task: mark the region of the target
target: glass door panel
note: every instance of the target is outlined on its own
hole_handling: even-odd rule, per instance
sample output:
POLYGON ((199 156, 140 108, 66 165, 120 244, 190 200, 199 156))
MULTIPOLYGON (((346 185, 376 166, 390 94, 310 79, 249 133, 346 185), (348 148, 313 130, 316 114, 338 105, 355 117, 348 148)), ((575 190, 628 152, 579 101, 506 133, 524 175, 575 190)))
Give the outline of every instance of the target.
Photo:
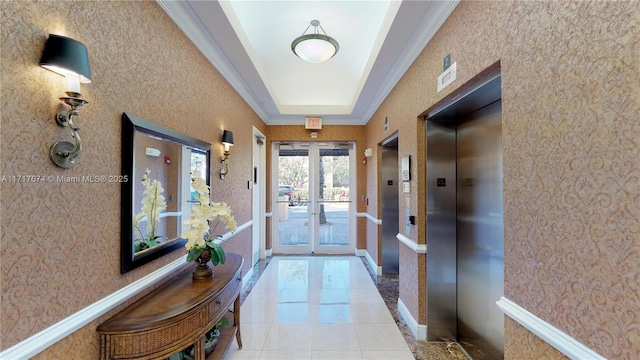
POLYGON ((343 252, 335 247, 350 247, 350 184, 350 149, 344 145, 319 148, 318 175, 319 186, 318 207, 318 240, 316 246, 317 252, 324 253, 343 252))
POLYGON ((277 241, 274 245, 274 250, 281 253, 308 253, 312 252, 309 231, 309 149, 284 145, 280 145, 278 151, 278 191, 276 203, 277 223, 277 241))
POLYGON ((274 181, 278 188, 274 191, 273 222, 273 253, 287 253, 296 254, 309 253, 332 254, 353 254, 355 247, 355 229, 354 224, 355 210, 351 204, 351 198, 355 182, 352 169, 356 169, 353 144, 315 143, 296 143, 294 144, 274 144, 273 173, 278 175, 274 181))

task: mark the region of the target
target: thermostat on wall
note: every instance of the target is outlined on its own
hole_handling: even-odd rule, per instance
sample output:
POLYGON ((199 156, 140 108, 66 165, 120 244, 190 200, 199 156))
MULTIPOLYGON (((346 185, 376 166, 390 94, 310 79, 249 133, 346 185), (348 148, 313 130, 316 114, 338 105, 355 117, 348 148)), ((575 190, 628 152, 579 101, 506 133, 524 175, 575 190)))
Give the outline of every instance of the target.
POLYGON ((153 148, 147 147, 145 153, 149 156, 159 157, 161 153, 161 151, 157 149, 153 148))

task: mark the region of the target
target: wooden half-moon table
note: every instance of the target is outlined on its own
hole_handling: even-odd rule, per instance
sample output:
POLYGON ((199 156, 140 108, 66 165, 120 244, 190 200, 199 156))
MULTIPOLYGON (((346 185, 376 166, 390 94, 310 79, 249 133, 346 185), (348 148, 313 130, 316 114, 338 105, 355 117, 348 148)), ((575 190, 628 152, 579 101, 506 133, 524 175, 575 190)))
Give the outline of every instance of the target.
POLYGON ((238 346, 242 348, 240 329, 240 292, 242 285, 242 258, 239 254, 227 253, 225 264, 214 267, 214 278, 204 280, 193 280, 191 269, 182 273, 137 301, 98 326, 97 330, 100 336, 100 359, 164 359, 194 344, 194 359, 205 360, 205 334, 224 316, 234 321, 222 329, 214 351, 206 359, 222 359, 228 350, 235 336, 238 346), (233 312, 229 310, 233 304, 233 312))

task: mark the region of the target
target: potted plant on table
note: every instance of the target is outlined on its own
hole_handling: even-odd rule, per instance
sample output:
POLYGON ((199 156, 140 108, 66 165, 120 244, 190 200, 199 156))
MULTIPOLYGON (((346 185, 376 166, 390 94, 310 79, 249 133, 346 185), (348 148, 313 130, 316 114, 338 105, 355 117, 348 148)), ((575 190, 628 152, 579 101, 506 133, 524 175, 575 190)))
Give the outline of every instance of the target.
POLYGON ((209 259, 214 266, 225 262, 225 255, 224 250, 220 245, 223 241, 221 235, 215 233, 215 230, 221 223, 232 232, 236 231, 237 225, 229 205, 223 202, 210 202, 210 188, 201 177, 196 176, 192 178, 192 187, 197 192, 196 199, 199 203, 193 206, 188 218, 183 225, 191 227, 180 236, 188 240, 185 246, 188 253, 187 262, 195 261, 198 265, 193 272, 193 279, 205 279, 213 277, 213 271, 208 265, 209 259))

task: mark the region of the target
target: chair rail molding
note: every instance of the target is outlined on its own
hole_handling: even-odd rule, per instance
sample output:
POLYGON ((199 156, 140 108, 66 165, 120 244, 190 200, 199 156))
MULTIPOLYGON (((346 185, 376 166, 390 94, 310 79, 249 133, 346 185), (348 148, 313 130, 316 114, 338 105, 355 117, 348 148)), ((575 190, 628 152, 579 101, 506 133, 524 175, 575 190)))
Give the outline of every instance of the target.
POLYGON ((360 213, 356 213, 356 217, 364 217, 368 219, 370 221, 378 225, 381 225, 382 223, 382 219, 378 219, 375 217, 366 212, 362 213, 358 212, 360 213))
POLYGON ((425 244, 417 244, 414 240, 410 239, 402 234, 398 233, 396 237, 399 241, 411 249, 415 252, 419 254, 426 254, 427 252, 427 245, 425 244))
POLYGON ((571 359, 576 360, 582 360, 586 359, 595 360, 606 360, 606 359, 575 339, 513 302, 505 297, 501 297, 496 303, 503 312, 528 330, 571 359))
MULTIPOLYGON (((0 359, 28 359, 38 354, 54 344, 108 312, 167 276, 178 270, 186 264, 186 255, 139 279, 86 307, 55 324, 8 348, 0 353, 0 359)), ((251 220, 237 227, 236 233, 228 232, 221 236, 225 242, 242 231, 250 227, 253 223, 251 220)))

